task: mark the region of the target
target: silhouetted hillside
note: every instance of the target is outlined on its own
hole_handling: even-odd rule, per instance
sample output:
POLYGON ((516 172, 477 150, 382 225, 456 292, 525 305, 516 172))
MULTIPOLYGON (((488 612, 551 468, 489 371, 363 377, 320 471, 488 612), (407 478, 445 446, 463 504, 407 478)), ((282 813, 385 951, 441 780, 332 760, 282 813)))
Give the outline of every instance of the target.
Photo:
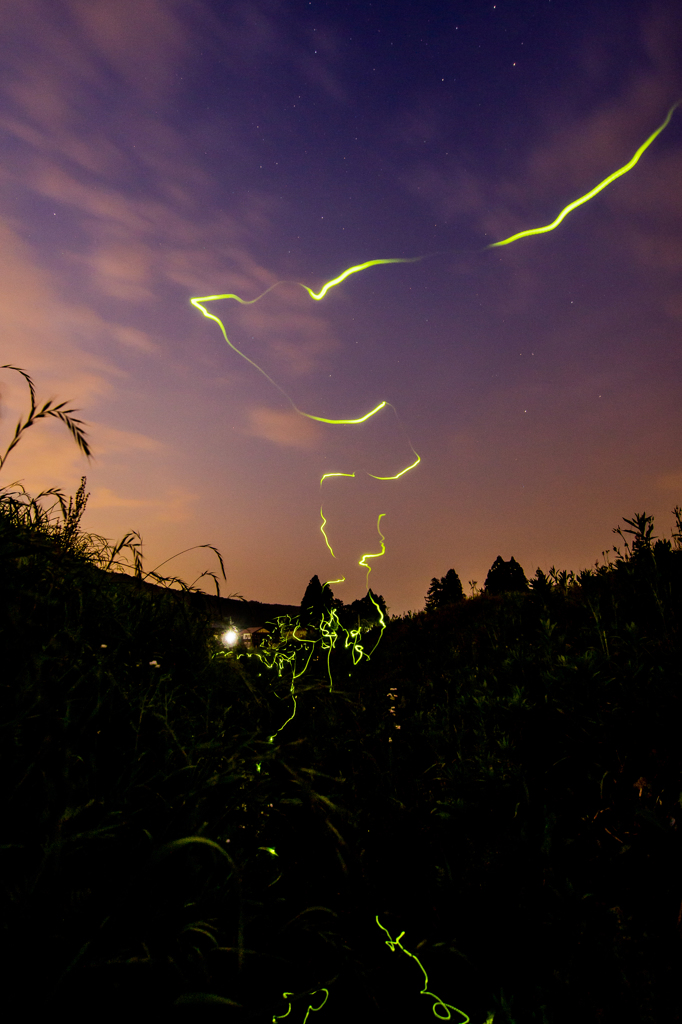
MULTIPOLYGON (((300 605, 271 604, 250 600, 244 600, 227 597, 219 597, 201 592, 186 591, 174 589, 170 592, 176 595, 178 599, 196 611, 207 614, 216 626, 225 624, 231 621, 237 628, 242 629, 251 626, 264 626, 280 615, 297 615, 300 611, 300 605)), ((155 594, 163 592, 168 593, 169 588, 160 586, 124 573, 106 573, 107 577, 112 577, 121 582, 122 587, 141 588, 155 594)))

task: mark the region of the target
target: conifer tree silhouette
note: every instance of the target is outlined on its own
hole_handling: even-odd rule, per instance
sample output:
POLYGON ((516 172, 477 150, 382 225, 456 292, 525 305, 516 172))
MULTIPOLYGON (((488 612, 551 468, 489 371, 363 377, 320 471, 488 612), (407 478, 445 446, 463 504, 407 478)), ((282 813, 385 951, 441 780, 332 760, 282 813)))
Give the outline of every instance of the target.
POLYGON ((330 587, 321 585, 318 575, 314 575, 310 580, 301 603, 301 611, 300 620, 302 625, 319 623, 325 614, 336 606, 336 601, 330 587))
POLYGON ((512 556, 508 562, 498 556, 488 572, 485 583, 485 594, 496 595, 507 592, 528 590, 528 583, 523 570, 519 563, 512 556))
POLYGON ((426 597, 426 611, 431 611, 449 605, 455 604, 464 599, 464 594, 462 585, 458 575, 454 569, 450 569, 442 579, 433 578, 426 597))

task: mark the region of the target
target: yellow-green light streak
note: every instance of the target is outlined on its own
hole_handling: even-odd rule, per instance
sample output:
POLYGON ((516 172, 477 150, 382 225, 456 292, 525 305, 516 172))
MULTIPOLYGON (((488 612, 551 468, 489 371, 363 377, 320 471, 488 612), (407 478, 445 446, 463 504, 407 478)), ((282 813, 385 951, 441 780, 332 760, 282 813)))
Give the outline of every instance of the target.
POLYGON ((320 530, 324 538, 325 543, 331 554, 334 558, 336 557, 334 553, 324 528, 326 525, 327 521, 323 514, 322 506, 320 512, 322 523, 320 527, 320 530))
POLYGON ((334 473, 327 473, 322 476, 320 482, 320 486, 325 479, 333 477, 355 477, 355 473, 332 472, 334 473))
MULTIPOLYGON (((310 1012, 318 1012, 325 1004, 329 995, 328 989, 324 988, 312 991, 309 995, 311 996, 320 992, 324 992, 324 998, 321 1004, 316 1007, 310 1003, 302 1023, 303 1024, 307 1023, 310 1012)), ((283 998, 289 1002, 288 1008, 284 1014, 280 1015, 274 1015, 272 1019, 273 1024, 289 1015, 292 1008, 289 997, 295 994, 292 992, 283 992, 283 998)))
MULTIPOLYGON (((217 323, 226 342, 232 350, 257 370, 284 395, 297 413, 311 420, 332 425, 351 425, 364 423, 387 405, 387 401, 382 401, 373 409, 362 416, 356 418, 334 419, 309 414, 298 408, 287 393, 257 364, 231 342, 221 319, 206 309, 204 303, 227 299, 232 299, 243 305, 251 305, 257 302, 280 284, 288 283, 283 281, 274 284, 252 300, 246 300, 233 293, 227 293, 208 296, 191 298, 189 302, 206 317, 217 323)), ((410 263, 420 261, 426 257, 421 256, 412 258, 395 258, 371 260, 349 268, 336 278, 326 283, 318 294, 306 285, 297 282, 314 300, 319 301, 324 297, 329 289, 339 284, 349 276, 375 265, 399 263, 410 263)))
POLYGON ((386 515, 383 513, 378 516, 377 525, 377 530, 381 539, 381 551, 377 553, 370 553, 364 554, 357 564, 367 569, 367 575, 366 577, 368 590, 369 588, 369 574, 371 571, 372 567, 366 563, 366 559, 371 558, 377 558, 383 556, 385 552, 385 538, 380 529, 380 520, 386 515))
POLYGON ((393 476, 377 476, 368 473, 367 475, 378 480, 393 480, 398 479, 409 471, 417 466, 421 461, 421 460, 418 454, 414 462, 393 476))
POLYGON ((566 206, 551 224, 541 227, 521 231, 505 239, 489 244, 487 248, 501 247, 507 245, 524 237, 548 232, 553 230, 564 220, 567 215, 579 206, 587 202, 618 178, 624 175, 634 167, 642 155, 669 123, 675 110, 682 103, 680 99, 670 109, 664 121, 647 139, 637 150, 628 163, 611 174, 589 192, 566 206))
MULTIPOLYGON (((469 1024, 470 1018, 466 1013, 450 1004, 445 1003, 440 997, 428 991, 428 976, 426 971, 418 958, 403 947, 400 941, 406 932, 402 931, 395 940, 391 939, 390 933, 379 921, 378 914, 375 919, 378 926, 387 934, 388 938, 385 943, 393 953, 398 948, 409 957, 414 960, 421 970, 424 977, 424 984, 420 994, 430 996, 434 1001, 432 1008, 433 1014, 440 1020, 452 1020, 450 1010, 453 1010, 463 1018, 460 1024, 469 1024), (445 1015, 438 1011, 445 1010, 445 1015)), ((491 1024, 494 1015, 490 1014, 485 1024, 491 1024)))
MULTIPOLYGON (((334 425, 346 425, 359 424, 363 423, 380 411, 387 405, 387 401, 382 401, 372 410, 363 416, 355 419, 332 419, 310 415, 312 414, 300 413, 308 418, 316 421, 334 425)), ((297 409, 298 413, 301 411, 297 409)))
POLYGON ((237 354, 251 365, 285 396, 289 402, 293 405, 288 395, 283 390, 261 367, 242 352, 231 342, 227 335, 225 327, 220 318, 209 312, 202 303, 224 299, 234 299, 244 305, 256 302, 272 289, 268 290, 254 300, 244 300, 233 294, 215 295, 211 296, 191 298, 190 303, 196 308, 200 310, 203 315, 217 323, 228 346, 237 354))
POLYGON ((305 285, 301 285, 315 301, 320 301, 332 287, 335 287, 351 275, 376 265, 402 263, 411 263, 419 261, 425 258, 424 256, 410 258, 398 258, 378 259, 367 261, 359 265, 351 267, 346 270, 336 278, 330 281, 323 286, 319 293, 315 293, 312 289, 305 285))
MULTIPOLYGON (((205 303, 221 300, 230 299, 244 305, 251 305, 259 301, 279 284, 283 284, 288 282, 276 282, 252 300, 244 299, 234 293, 227 293, 191 298, 190 303, 206 317, 217 323, 225 341, 232 350, 262 374, 283 395, 298 414, 313 421, 333 425, 359 425, 366 422, 390 404, 384 400, 362 416, 351 418, 334 419, 307 413, 297 407, 288 394, 259 365, 236 347, 230 340, 222 320, 206 308, 205 303)), ((323 299, 329 290, 338 285, 351 275, 378 265, 418 262, 427 257, 419 256, 410 258, 390 258, 370 260, 348 268, 335 278, 326 283, 318 292, 299 282, 298 283, 315 302, 323 299)), ((412 449, 416 457, 414 462, 393 476, 379 476, 367 473, 371 477, 381 481, 396 480, 418 465, 421 460, 419 455, 412 449)), ((321 507, 320 512, 322 523, 320 529, 326 545, 332 557, 336 558, 325 530, 327 521, 321 507)), ((364 558, 378 557, 385 552, 382 536, 382 551, 377 554, 366 554, 359 563, 368 570, 367 579, 370 569, 364 558)), ((320 484, 329 477, 338 476, 354 477, 356 473, 329 473, 322 476, 320 484)))
MULTIPOLYGON (((321 505, 320 514, 322 519, 322 523, 320 530, 324 538, 327 547, 334 558, 336 557, 334 553, 324 528, 326 525, 327 521, 323 514, 323 508, 321 505)), ((355 473, 350 473, 334 472, 324 474, 321 478, 320 483, 320 487, 325 479, 335 477, 355 477, 355 473)), ((336 580, 330 582, 343 582, 343 580, 336 580)))

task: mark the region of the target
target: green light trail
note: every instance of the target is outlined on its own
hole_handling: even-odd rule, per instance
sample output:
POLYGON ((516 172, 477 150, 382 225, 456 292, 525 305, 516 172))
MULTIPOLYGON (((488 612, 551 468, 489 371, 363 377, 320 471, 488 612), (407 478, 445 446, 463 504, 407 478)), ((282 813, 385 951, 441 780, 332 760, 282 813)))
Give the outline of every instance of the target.
POLYGON ((326 518, 324 517, 322 508, 321 506, 320 513, 322 520, 322 525, 320 526, 320 530, 324 538, 325 543, 331 554, 334 558, 336 557, 334 553, 324 528, 327 522, 326 518))
POLYGON ((572 211, 590 200, 615 180, 624 175, 634 167, 642 155, 669 123, 675 110, 682 104, 682 100, 678 100, 670 109, 663 122, 647 139, 637 150, 628 163, 611 174, 589 192, 566 206, 551 224, 537 228, 523 230, 503 240, 491 244, 486 248, 493 248, 507 245, 524 237, 548 232, 554 230, 565 218, 572 211))
POLYGON ((301 414, 308 418, 316 421, 334 425, 348 425, 364 423, 388 404, 386 401, 382 401, 372 410, 363 416, 355 419, 339 419, 335 420, 303 413, 301 414))
MULTIPOLYGON (((393 953, 397 948, 414 961, 419 967, 424 977, 424 984, 419 995, 427 995, 433 999, 432 1011, 435 1017, 443 1021, 449 1021, 453 1019, 450 1010, 459 1014, 461 1019, 459 1024, 470 1024, 470 1017, 463 1011, 450 1004, 445 1003, 440 997, 428 990, 428 975, 420 960, 403 946, 401 941, 406 932, 402 931, 394 941, 386 928, 380 922, 377 914, 375 920, 380 929, 384 931, 388 937, 385 943, 393 953)), ((309 1004, 302 1024, 306 1024, 311 1011, 316 1012, 326 1004, 329 996, 329 990, 324 987, 303 993, 310 998, 319 992, 324 994, 324 998, 319 1006, 315 1007, 311 1002, 309 1004)), ((293 1009, 289 998, 295 993, 284 991, 281 997, 289 1003, 284 1014, 273 1015, 272 1024, 287 1018, 293 1009)), ((489 1012, 485 1024, 494 1024, 494 1012, 489 1012)))
MULTIPOLYGON (((463 1018, 461 1024, 469 1024, 470 1019, 468 1015, 454 1006, 447 1004, 438 996, 428 991, 428 974, 417 957, 402 946, 401 940, 405 932, 401 932, 396 939, 392 940, 388 931, 379 921, 378 914, 375 919, 378 926, 387 934, 388 938, 385 943, 393 953, 398 948, 409 957, 414 960, 421 970, 424 976, 424 986, 419 994, 430 996, 434 1001, 432 1008, 434 1015, 440 1020, 452 1020, 450 1010, 454 1011, 463 1018), (441 1008, 445 1011, 445 1015, 439 1012, 441 1008)), ((491 1014, 485 1024, 492 1024, 493 1018, 491 1014)))
MULTIPOLYGON (((319 622, 312 624, 317 638, 308 636, 309 627, 303 627, 298 616, 283 615, 276 618, 277 635, 268 645, 246 652, 226 652, 225 657, 256 657, 269 669, 276 669, 278 678, 290 672, 289 691, 293 705, 292 713, 268 739, 271 744, 279 732, 295 717, 297 706, 296 682, 308 671, 315 652, 325 655, 330 693, 333 689, 333 679, 331 669, 331 656, 339 641, 343 638, 343 649, 349 652, 354 667, 363 659, 369 660, 380 640, 386 627, 386 618, 368 586, 368 595, 377 612, 378 620, 375 626, 348 628, 341 623, 336 607, 323 612, 319 622), (379 633, 371 651, 367 652, 361 642, 363 629, 373 629, 378 627, 379 633)), ((369 574, 370 568, 364 560, 368 558, 379 557, 384 551, 383 536, 379 530, 382 541, 382 552, 364 555, 361 562, 369 574)), ((323 584, 343 582, 343 578, 323 584)))
POLYGON ((325 479, 333 477, 355 477, 355 473, 332 472, 334 473, 327 473, 322 476, 320 482, 320 486, 325 479))
MULTIPOLYGON (((232 350, 262 374, 283 395, 298 414, 310 420, 331 425, 359 425, 366 422, 385 408, 391 404, 386 401, 381 401, 370 411, 359 417, 336 419, 307 413, 297 407, 293 401, 280 385, 255 362, 237 348, 230 340, 222 320, 206 308, 205 303, 227 299, 232 299, 243 305, 253 305, 279 285, 287 282, 276 282, 253 300, 245 300, 233 293, 191 298, 189 302, 206 317, 217 323, 225 341, 232 350)), ((349 276, 377 265, 418 262, 426 257, 419 256, 412 258, 396 258, 371 260, 349 268, 332 280, 328 282, 316 293, 306 285, 298 283, 315 301, 320 301, 332 287, 337 286, 349 276)), ((397 480, 420 463, 421 459, 408 440, 412 452, 416 456, 415 461, 393 476, 380 476, 368 473, 370 477, 382 481, 397 480)), ((332 557, 336 558, 325 529, 327 522, 321 506, 320 513, 322 521, 320 529, 326 545, 332 557)), ((325 479, 332 477, 355 477, 356 473, 327 473, 321 477, 320 486, 325 479)), ((368 569, 368 579, 370 567, 363 560, 367 557, 379 557, 378 555, 366 554, 359 564, 368 569)), ((386 551, 382 544, 382 554, 386 551)))
POLYGON ((377 558, 383 556, 385 552, 385 538, 380 529, 380 520, 384 517, 385 513, 379 515, 377 522, 377 530, 381 539, 381 546, 382 550, 378 553, 370 553, 364 554, 358 563, 360 566, 367 569, 367 586, 369 590, 369 575, 372 567, 367 564, 366 559, 371 558, 377 558))
POLYGON ((371 260, 349 268, 337 277, 323 286, 319 293, 315 293, 312 289, 304 285, 302 285, 311 297, 317 301, 321 300, 326 294, 329 289, 338 285, 349 276, 376 265, 402 263, 411 263, 420 261, 427 257, 421 256, 410 258, 399 258, 379 259, 371 260))
MULTIPOLYGON (((311 1004, 309 1004, 306 1014, 303 1020, 302 1024, 306 1024, 310 1012, 316 1012, 324 1006, 328 998, 329 994, 328 989, 324 988, 308 993, 311 996, 317 994, 317 992, 322 992, 325 994, 322 1003, 316 1007, 311 1004)), ((273 1024, 276 1024, 276 1022, 285 1018, 291 1013, 291 1003, 289 1002, 288 1008, 284 1014, 280 1015, 274 1015, 272 1019, 273 1024)), ((283 998, 288 1001, 290 996, 291 996, 295 993, 289 992, 283 992, 283 998)))
MULTIPOLYGON (((264 376, 287 400, 297 413, 311 420, 332 425, 351 425, 363 423, 383 409, 388 403, 384 401, 380 402, 376 407, 358 418, 334 419, 309 414, 298 408, 290 397, 278 383, 260 366, 237 348, 229 339, 224 325, 220 318, 207 310, 203 304, 210 301, 226 299, 234 299, 245 305, 253 304, 261 299, 279 284, 287 282, 278 282, 253 300, 244 300, 233 294, 226 294, 192 298, 190 302, 193 306, 201 311, 203 315, 217 323, 226 342, 231 349, 264 376)), ((399 260, 385 260, 381 261, 372 261, 364 266, 385 262, 410 262, 399 260)), ((358 267, 349 269, 353 271, 363 268, 358 267)), ((301 285, 307 291, 311 292, 305 285, 301 285)))
MULTIPOLYGON (((382 610, 378 603, 374 599, 372 592, 368 589, 368 594, 372 603, 379 613, 379 622, 380 632, 372 650, 368 654, 361 649, 361 653, 364 653, 368 660, 371 658, 383 634, 386 624, 382 610)), ((347 642, 345 646, 349 646, 347 642)), ((356 664, 355 659, 353 664, 356 664)))
POLYGON ((383 477, 384 476, 377 476, 368 473, 367 475, 375 479, 380 480, 394 480, 399 478, 409 471, 417 466, 421 461, 420 457, 417 455, 415 462, 414 462, 398 473, 396 475, 383 477))

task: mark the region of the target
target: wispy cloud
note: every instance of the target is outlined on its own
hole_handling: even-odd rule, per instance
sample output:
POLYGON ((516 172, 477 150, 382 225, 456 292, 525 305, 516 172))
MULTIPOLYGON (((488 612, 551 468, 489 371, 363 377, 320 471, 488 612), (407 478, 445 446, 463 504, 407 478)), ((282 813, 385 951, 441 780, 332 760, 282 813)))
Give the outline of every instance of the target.
MULTIPOLYGON (((13 32, 22 38, 21 52, 8 68, 3 86, 6 112, 0 118, 0 126, 17 142, 1 173, 5 187, 0 209, 8 229, 23 238, 26 275, 44 279, 61 318, 71 319, 75 305, 94 330, 151 357, 161 352, 149 336, 149 316, 155 305, 168 301, 169 289, 194 295, 223 289, 252 296, 275 282, 272 275, 252 256, 254 237, 262 241, 272 228, 273 198, 252 188, 236 210, 223 209, 222 183, 213 179, 200 162, 192 136, 173 127, 172 100, 186 63, 198 57, 198 40, 181 20, 181 14, 207 15, 202 3, 169 4, 140 0, 131 19, 110 3, 28 1, 25 5, 10 5, 13 32), (45 240, 54 236, 58 224, 60 249, 50 263, 44 256, 45 240), (17 212, 17 195, 30 195, 33 213, 17 212), (32 48, 41 57, 36 63, 26 62, 26 50, 32 48)), ((295 375, 312 372, 333 346, 324 319, 303 304, 282 301, 253 315, 251 329, 278 364, 295 375)), ((49 363, 54 344, 43 346, 43 360, 49 363)))
MULTIPOLYGON (((254 238, 265 239, 271 229, 272 197, 253 188, 236 209, 224 209, 222 186, 202 165, 192 134, 174 127, 173 104, 185 71, 215 39, 200 31, 213 25, 210 9, 196 0, 168 4, 155 0, 138 0, 133 16, 107 0, 8 0, 3 9, 5 38, 11 42, 0 81, 0 126, 14 143, 0 172, 1 294, 7 356, 44 375, 50 387, 67 385, 80 403, 96 409, 96 399, 110 395, 128 375, 127 352, 159 360, 165 349, 153 325, 158 310, 172 300, 184 306, 188 296, 223 289, 253 295, 272 284, 275 278, 252 256, 254 238)), ((282 302, 254 313, 249 328, 270 361, 296 376, 314 371, 334 346, 323 318, 302 304, 282 302)), ((253 18, 261 18, 261 45, 282 47, 275 30, 277 11, 242 9, 255 45, 253 18)), ((220 24, 221 43, 237 44, 220 24)))
POLYGON ((294 411, 280 410, 264 407, 257 407, 250 410, 248 432, 255 436, 272 442, 283 447, 306 449, 312 450, 319 447, 322 440, 320 427, 294 411))

